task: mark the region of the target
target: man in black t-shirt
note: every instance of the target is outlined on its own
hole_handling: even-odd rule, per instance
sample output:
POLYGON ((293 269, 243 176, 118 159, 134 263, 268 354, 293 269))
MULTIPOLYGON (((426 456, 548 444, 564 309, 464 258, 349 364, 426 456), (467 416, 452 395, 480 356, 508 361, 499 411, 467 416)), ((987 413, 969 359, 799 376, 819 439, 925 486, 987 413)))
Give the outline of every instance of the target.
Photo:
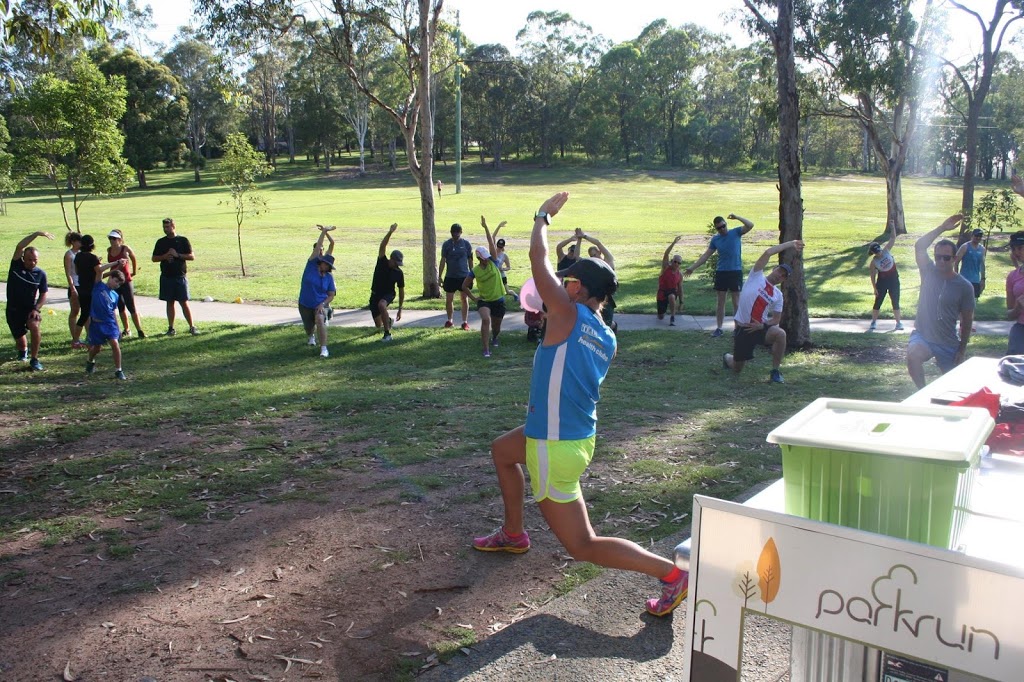
POLYGON ((198 331, 194 324, 189 305, 189 294, 187 278, 187 262, 195 259, 189 240, 185 237, 176 235, 175 223, 172 218, 166 218, 161 222, 165 236, 156 241, 151 261, 160 263, 161 273, 159 287, 159 299, 165 301, 168 326, 167 336, 175 336, 175 302, 179 303, 192 335, 199 335, 198 331))
POLYGON ((379 246, 378 256, 372 280, 369 307, 377 329, 383 329, 383 342, 392 341, 391 331, 392 321, 387 311, 389 305, 394 301, 397 286, 399 301, 396 320, 400 321, 404 302, 404 274, 401 268, 403 261, 403 254, 398 250, 392 251, 389 258, 386 254, 386 249, 392 234, 396 231, 398 224, 391 225, 379 246))
POLYGON ((19 361, 30 361, 29 368, 33 371, 40 371, 44 368, 38 359, 40 339, 41 310, 46 300, 48 288, 46 272, 37 267, 39 252, 35 247, 29 246, 34 239, 41 236, 53 241, 54 236, 48 232, 37 231, 22 239, 15 248, 8 275, 6 291, 7 304, 6 309, 6 318, 8 326, 15 341, 19 361), (31 339, 31 350, 26 337, 27 333, 31 339))

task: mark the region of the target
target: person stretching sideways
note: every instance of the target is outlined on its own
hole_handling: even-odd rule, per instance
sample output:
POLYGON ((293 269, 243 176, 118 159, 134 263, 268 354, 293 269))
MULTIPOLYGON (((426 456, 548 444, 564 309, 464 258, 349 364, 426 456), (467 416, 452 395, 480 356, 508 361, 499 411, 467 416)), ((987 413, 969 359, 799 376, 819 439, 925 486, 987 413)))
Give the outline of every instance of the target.
POLYGON ((712 337, 720 337, 723 333, 723 327, 726 293, 730 293, 732 299, 734 316, 739 302, 739 294, 743 280, 742 273, 741 237, 754 228, 753 222, 730 212, 727 219, 740 221, 743 226, 729 229, 725 218, 717 216, 712 220, 716 234, 712 237, 706 250, 693 265, 684 271, 684 276, 688 277, 698 268, 717 250, 718 259, 714 282, 714 289, 717 295, 716 324, 712 337))
POLYGON ((504 505, 504 524, 489 535, 473 539, 473 547, 480 551, 522 553, 530 550, 530 540, 524 526, 525 466, 529 472, 533 495, 550 529, 573 558, 606 567, 641 572, 662 580, 662 596, 647 600, 647 612, 660 617, 672 612, 687 595, 688 575, 669 560, 654 554, 625 539, 597 536, 590 522, 579 479, 593 457, 596 429, 596 409, 600 388, 616 351, 616 337, 599 316, 604 299, 616 291, 618 284, 615 272, 601 259, 581 258, 566 270, 554 273, 549 261, 547 226, 568 200, 568 192, 560 192, 543 203, 535 217, 530 246, 531 273, 547 309, 547 334, 535 353, 526 423, 493 440, 491 449, 504 505))
POLYGON ((485 217, 481 216, 481 224, 485 231, 488 247, 478 246, 475 251, 478 263, 466 278, 462 286, 463 294, 477 303, 478 313, 481 319, 481 336, 484 358, 491 357, 491 346, 498 346, 502 320, 506 311, 504 296, 506 292, 495 256, 497 252, 496 245, 487 225, 485 217), (472 292, 475 282, 480 294, 475 297, 472 292))
POLYGON ((672 250, 682 237, 677 235, 663 253, 662 270, 658 282, 658 289, 656 298, 657 316, 660 321, 668 310, 670 317, 670 326, 675 326, 675 315, 681 310, 683 300, 682 275, 680 268, 683 258, 678 254, 673 255, 670 261, 670 254, 672 250))
POLYGON ((772 354, 772 368, 769 379, 773 383, 785 383, 779 369, 786 350, 786 332, 779 326, 784 304, 782 286, 792 273, 791 265, 783 263, 778 265, 766 276, 763 271, 772 256, 792 248, 799 254, 804 249, 804 243, 798 239, 769 247, 755 263, 742 289, 734 318, 734 352, 723 354, 723 367, 731 370, 738 375, 742 370, 746 362, 752 359, 754 348, 759 345, 770 346, 772 354))

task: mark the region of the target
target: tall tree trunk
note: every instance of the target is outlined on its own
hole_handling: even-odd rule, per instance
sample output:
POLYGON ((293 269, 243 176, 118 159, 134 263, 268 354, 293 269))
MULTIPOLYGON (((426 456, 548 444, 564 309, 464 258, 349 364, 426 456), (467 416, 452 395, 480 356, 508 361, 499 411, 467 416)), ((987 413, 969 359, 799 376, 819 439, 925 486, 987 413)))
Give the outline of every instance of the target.
POLYGON ((896 226, 896 234, 907 234, 903 204, 901 184, 902 168, 894 165, 886 169, 886 187, 887 225, 896 226))
MULTIPOLYGON (((803 214, 799 126, 800 112, 796 73, 794 35, 794 0, 778 0, 778 13, 773 40, 776 56, 779 115, 778 167, 779 183, 779 220, 780 242, 802 239, 803 214)), ((808 299, 801 254, 788 250, 780 258, 793 268, 793 276, 787 279, 785 287, 785 302, 781 326, 786 331, 788 348, 805 348, 811 344, 808 311, 808 299)))

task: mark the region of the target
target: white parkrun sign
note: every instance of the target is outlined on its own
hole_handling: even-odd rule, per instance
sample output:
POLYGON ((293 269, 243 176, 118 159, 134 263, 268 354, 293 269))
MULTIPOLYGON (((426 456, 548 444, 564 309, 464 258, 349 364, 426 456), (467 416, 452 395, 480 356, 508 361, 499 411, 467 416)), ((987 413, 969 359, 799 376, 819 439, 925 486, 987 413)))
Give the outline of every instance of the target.
POLYGON ((688 619, 691 641, 683 677, 692 682, 736 681, 740 658, 744 616, 755 613, 947 668, 996 680, 1020 680, 1024 669, 1024 628, 1020 628, 1020 614, 1024 613, 1024 570, 916 543, 695 495, 688 619))

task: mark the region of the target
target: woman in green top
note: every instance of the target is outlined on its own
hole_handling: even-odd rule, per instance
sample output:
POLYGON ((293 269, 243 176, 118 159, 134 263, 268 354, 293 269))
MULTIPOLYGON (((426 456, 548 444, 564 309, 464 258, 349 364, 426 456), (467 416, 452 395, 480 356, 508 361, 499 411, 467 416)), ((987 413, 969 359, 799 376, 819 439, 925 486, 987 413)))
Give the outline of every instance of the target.
POLYGON ((502 321, 506 311, 504 299, 505 289, 496 257, 497 251, 496 244, 483 216, 481 222, 487 238, 488 248, 480 246, 475 249, 477 264, 464 281, 462 290, 468 297, 476 302, 481 320, 481 335, 483 347, 483 356, 488 359, 491 355, 491 347, 497 347, 502 321), (472 293, 475 281, 478 291, 478 296, 472 293))

